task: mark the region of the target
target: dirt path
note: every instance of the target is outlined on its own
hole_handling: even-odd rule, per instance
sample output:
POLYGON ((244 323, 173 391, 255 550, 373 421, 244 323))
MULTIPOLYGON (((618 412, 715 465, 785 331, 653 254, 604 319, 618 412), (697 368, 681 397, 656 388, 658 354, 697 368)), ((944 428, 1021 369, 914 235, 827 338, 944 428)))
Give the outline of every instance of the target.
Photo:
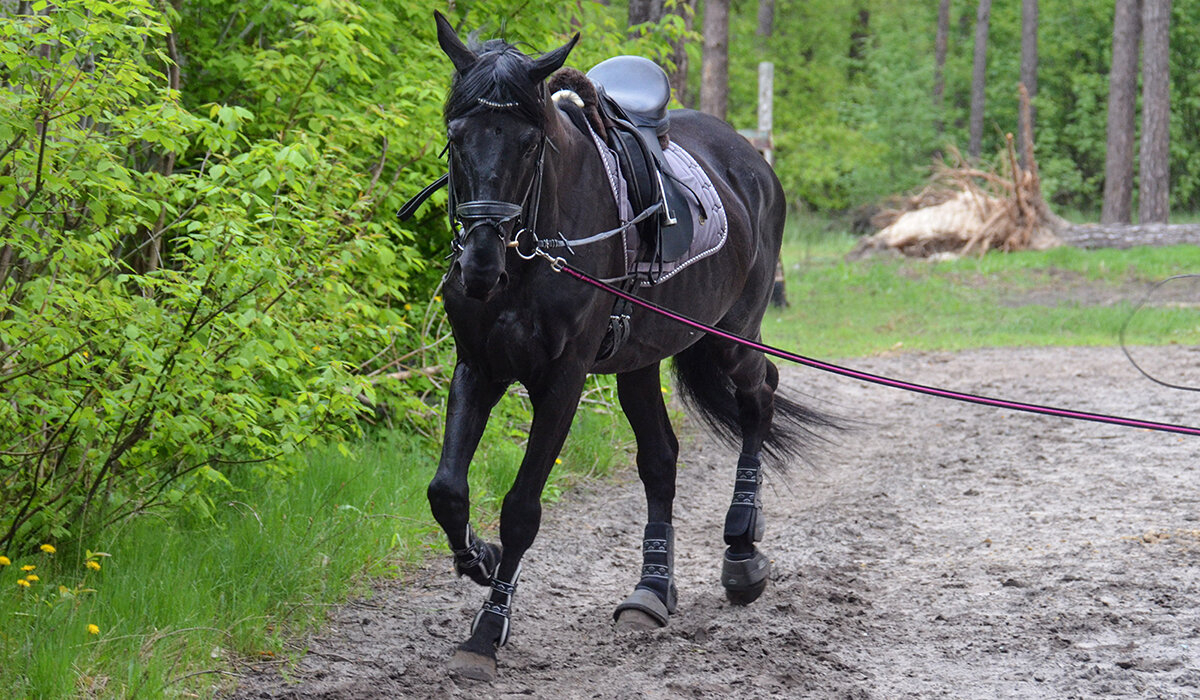
MULTIPOLYGON (((736 454, 700 435, 685 441, 676 512, 679 612, 664 631, 616 635, 610 612, 635 584, 644 507, 640 487, 633 475, 574 494, 550 512, 526 563, 515 607, 513 639, 500 655, 500 681, 490 686, 448 679, 443 666, 454 645, 464 638, 484 591, 451 575, 448 557, 402 583, 384 583, 373 599, 337 610, 331 628, 311 642, 311 653, 284 678, 269 670, 244 678, 238 698, 420 698, 429 697, 662 698, 1197 698, 1200 689, 1200 439, 1003 412, 912 395, 791 367, 783 369, 785 385, 825 399, 822 406, 869 422, 817 457, 815 470, 797 466, 789 482, 774 477, 767 491, 767 552, 775 561, 771 583, 763 597, 747 609, 729 606, 718 583, 723 515, 730 496, 736 454)), ((1200 424, 1197 394, 1162 389, 1138 376, 1116 349, 979 350, 960 354, 910 354, 855 362, 856 367, 963 390, 1174 422, 1200 424)), ((1148 359, 1187 369, 1183 376, 1200 385, 1200 351, 1176 348, 1143 351, 1148 359)))

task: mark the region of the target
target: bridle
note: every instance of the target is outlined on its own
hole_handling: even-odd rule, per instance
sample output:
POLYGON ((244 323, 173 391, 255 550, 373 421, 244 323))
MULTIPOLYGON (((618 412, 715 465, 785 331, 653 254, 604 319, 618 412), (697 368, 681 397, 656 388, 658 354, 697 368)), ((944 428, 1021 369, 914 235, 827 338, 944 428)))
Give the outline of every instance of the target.
MULTIPOLYGON (((527 260, 535 257, 535 252, 523 253, 519 244, 522 234, 528 232, 535 240, 538 215, 540 209, 546 150, 553 147, 544 128, 541 128, 535 172, 525 193, 518 203, 496 200, 471 200, 464 202, 458 202, 452 141, 447 139, 448 168, 447 179, 449 199, 447 209, 450 226, 453 233, 451 259, 456 259, 464 250, 467 238, 480 226, 489 225, 497 230, 504 246, 515 250, 520 257, 527 260), (505 224, 515 221, 511 238, 505 232, 505 224)), ((518 105, 514 102, 500 103, 478 98, 479 103, 494 110, 512 109, 518 105)))
MULTIPOLYGON (((561 232, 543 239, 536 234, 547 148, 558 151, 543 127, 540 141, 536 170, 529 187, 519 203, 495 200, 473 200, 459 203, 456 191, 453 164, 452 141, 448 138, 441 155, 447 155, 447 172, 424 188, 397 211, 399 221, 407 221, 431 195, 443 186, 448 186, 447 214, 453 235, 449 258, 452 263, 463 253, 467 237, 480 225, 491 225, 499 231, 503 245, 514 250, 519 257, 526 261, 542 256, 557 270, 563 259, 552 255, 550 251, 565 250, 573 253, 575 247, 593 244, 621 234, 658 212, 662 205, 661 201, 653 203, 630 219, 613 228, 581 238, 569 239, 561 232), (504 233, 504 224, 517 220, 511 238, 504 233), (524 244, 526 233, 531 240, 524 244)), ((497 110, 511 109, 519 106, 514 102, 499 103, 477 97, 478 104, 497 110)), ((544 84, 539 87, 544 100, 544 84)))

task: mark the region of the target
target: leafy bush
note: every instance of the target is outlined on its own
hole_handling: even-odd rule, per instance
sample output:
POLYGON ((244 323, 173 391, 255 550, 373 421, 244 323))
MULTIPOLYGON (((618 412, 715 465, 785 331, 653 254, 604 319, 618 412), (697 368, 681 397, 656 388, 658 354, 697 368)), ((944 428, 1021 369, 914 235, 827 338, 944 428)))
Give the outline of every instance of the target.
MULTIPOLYGON (((229 469, 251 469, 262 477, 290 472, 288 456, 302 445, 354 433, 362 404, 376 401, 376 388, 401 406, 424 407, 402 383, 382 378, 423 344, 413 314, 433 295, 448 237, 440 193, 415 225, 403 227, 392 216, 403 200, 442 172, 440 102, 452 70, 435 42, 429 9, 417 3, 333 0, 255 4, 200 0, 175 10, 144 0, 67 0, 54 4, 3 4, 0 49, 0 307, 0 551, 16 552, 34 542, 84 536, 131 514, 182 504, 204 512, 214 491, 229 488, 229 469)), ((507 32, 506 18, 526 33, 507 38, 547 49, 564 42, 569 28, 556 5, 515 3, 459 3, 460 13, 492 35, 507 32)), ((578 26, 588 36, 572 62, 585 68, 622 49, 665 56, 663 36, 628 38, 614 11, 591 3, 579 9, 578 26)))

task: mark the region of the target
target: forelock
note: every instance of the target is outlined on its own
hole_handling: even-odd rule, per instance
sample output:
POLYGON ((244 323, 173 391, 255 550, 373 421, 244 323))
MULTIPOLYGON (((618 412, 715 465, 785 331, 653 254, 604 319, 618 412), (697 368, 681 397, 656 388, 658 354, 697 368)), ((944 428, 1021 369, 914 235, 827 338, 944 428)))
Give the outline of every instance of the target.
POLYGON ((464 72, 455 74, 445 105, 444 116, 447 121, 465 116, 481 110, 512 110, 534 125, 542 126, 544 121, 541 87, 529 78, 532 60, 514 46, 502 40, 494 39, 481 44, 472 36, 469 47, 477 54, 477 61, 464 72))

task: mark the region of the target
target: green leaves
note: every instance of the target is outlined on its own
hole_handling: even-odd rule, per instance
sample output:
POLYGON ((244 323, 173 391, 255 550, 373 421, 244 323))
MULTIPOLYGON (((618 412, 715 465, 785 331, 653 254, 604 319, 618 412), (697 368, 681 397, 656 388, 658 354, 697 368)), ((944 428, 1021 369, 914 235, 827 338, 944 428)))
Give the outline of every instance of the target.
MULTIPOLYGON (((394 228, 392 194, 369 175, 380 159, 380 139, 362 139, 358 132, 379 134, 395 153, 404 154, 413 139, 393 131, 404 119, 376 119, 379 109, 363 109, 369 90, 342 102, 324 94, 327 83, 297 84, 292 73, 267 82, 294 113, 243 96, 207 99, 202 77, 196 90, 171 91, 163 86, 165 19, 146 3, 77 1, 58 3, 48 17, 16 17, 0 25, 0 35, 27 39, 0 43, 0 61, 22 71, 23 82, 0 86, 0 131, 14 146, 0 165, 0 222, 9 245, 0 264, 0 385, 11 399, 0 403, 0 448, 7 456, 0 465, 0 545, 94 531, 121 518, 158 507, 205 507, 205 494, 230 488, 227 471, 249 461, 283 470, 281 458, 308 442, 355 431, 364 384, 350 372, 377 351, 381 334, 402 340, 406 329, 388 309, 424 268, 403 242, 414 236, 394 228), (295 125, 315 121, 342 126, 325 134, 310 134, 295 125), (322 108, 297 123, 305 98, 322 108), (313 351, 338 337, 338 354, 313 351)), ((332 62, 297 38, 264 41, 271 49, 223 50, 243 72, 332 62)), ((367 37, 367 27, 345 20, 335 5, 322 5, 324 46, 354 53, 360 75, 380 61, 351 45, 367 37)), ((192 69, 203 77, 218 34, 187 36, 192 69)))
MULTIPOLYGON (((239 468, 286 476, 291 452, 357 431, 364 404, 392 406, 389 417, 432 435, 440 385, 419 371, 406 380, 386 377, 398 369, 444 365, 446 331, 436 304, 423 314, 411 311, 433 297, 448 239, 444 217, 432 212, 420 223, 400 226, 393 214, 408 196, 443 172, 441 106, 449 72, 426 9, 379 0, 249 4, 224 0, 197 0, 175 8, 143 0, 63 0, 25 17, 0 8, 0 62, 9 76, 0 88, 0 274, 0 479, 0 547, 57 535, 82 536, 155 508, 205 509, 239 468)), ((542 49, 560 45, 571 28, 555 5, 506 2, 471 4, 472 19, 542 49)), ((629 39, 611 9, 588 2, 575 10, 588 41, 572 62, 585 68, 619 50, 666 55, 662 35, 629 39)))

